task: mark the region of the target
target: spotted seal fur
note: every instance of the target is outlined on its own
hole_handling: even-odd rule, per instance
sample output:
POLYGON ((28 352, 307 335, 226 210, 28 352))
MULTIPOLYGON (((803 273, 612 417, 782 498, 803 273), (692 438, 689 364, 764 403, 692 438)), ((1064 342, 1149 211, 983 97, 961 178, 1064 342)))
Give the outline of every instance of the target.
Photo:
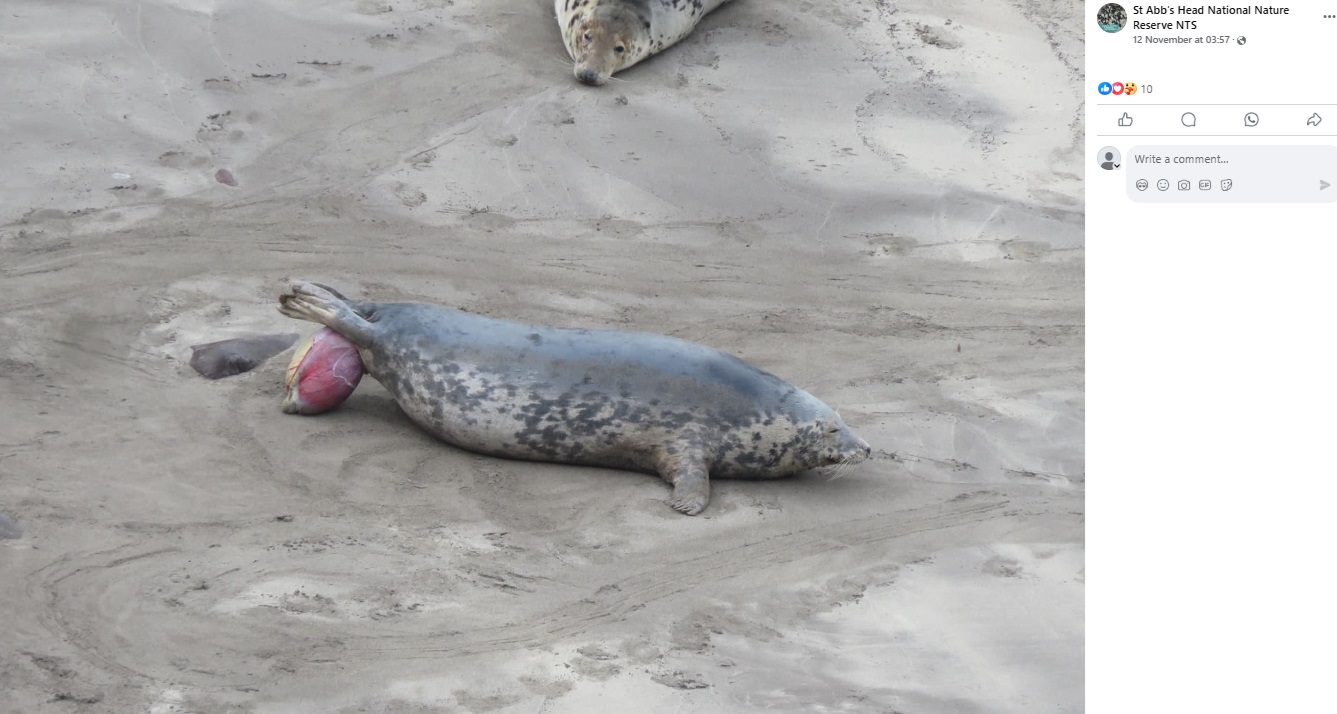
POLYGON ((703 17, 730 0, 554 0, 555 12, 567 51, 575 63, 574 72, 579 81, 592 86, 602 85, 616 72, 626 69, 676 43, 689 34, 703 17))
POLYGON ((382 384, 412 421, 445 442, 474 452, 507 458, 608 467, 658 474, 673 487, 672 507, 691 516, 701 513, 709 502, 709 477, 775 478, 814 468, 862 462, 871 450, 829 406, 799 388, 718 350, 671 337, 644 333, 552 327, 499 320, 428 304, 354 301, 312 283, 294 282, 280 298, 280 310, 285 316, 325 324, 356 345, 367 372, 382 384))

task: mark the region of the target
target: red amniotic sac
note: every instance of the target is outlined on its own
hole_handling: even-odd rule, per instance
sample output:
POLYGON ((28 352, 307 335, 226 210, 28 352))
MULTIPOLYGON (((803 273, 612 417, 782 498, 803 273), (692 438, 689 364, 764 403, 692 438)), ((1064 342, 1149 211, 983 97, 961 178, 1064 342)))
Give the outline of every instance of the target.
POLYGON ((354 391, 365 371, 356 347, 340 334, 327 327, 316 332, 298 347, 287 369, 285 381, 286 393, 282 411, 293 414, 312 415, 331 410, 345 401, 354 391))

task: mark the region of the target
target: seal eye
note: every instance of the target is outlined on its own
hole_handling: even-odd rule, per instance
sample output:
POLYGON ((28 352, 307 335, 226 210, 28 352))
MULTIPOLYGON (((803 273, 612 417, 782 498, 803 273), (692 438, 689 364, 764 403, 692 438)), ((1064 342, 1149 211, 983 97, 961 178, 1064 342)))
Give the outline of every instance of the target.
POLYGON ((588 43, 588 42, 592 42, 592 37, 591 33, 587 32, 586 31, 583 35, 583 40, 588 43))
POLYGON ((614 48, 616 53, 621 54, 625 51, 625 47, 622 45, 618 45, 614 48))
POLYGON ((840 432, 840 428, 838 427, 834 427, 836 428, 832 428, 827 431, 828 434, 836 434, 840 432))

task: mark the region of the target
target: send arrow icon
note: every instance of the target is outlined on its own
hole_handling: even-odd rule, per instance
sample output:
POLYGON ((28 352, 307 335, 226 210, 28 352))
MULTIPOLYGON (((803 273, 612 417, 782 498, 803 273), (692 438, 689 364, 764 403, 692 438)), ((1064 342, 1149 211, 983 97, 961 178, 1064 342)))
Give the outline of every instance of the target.
POLYGON ((1320 179, 1319 184, 1319 189, 1324 190, 1330 187, 1330 184, 1326 181, 1320 179))

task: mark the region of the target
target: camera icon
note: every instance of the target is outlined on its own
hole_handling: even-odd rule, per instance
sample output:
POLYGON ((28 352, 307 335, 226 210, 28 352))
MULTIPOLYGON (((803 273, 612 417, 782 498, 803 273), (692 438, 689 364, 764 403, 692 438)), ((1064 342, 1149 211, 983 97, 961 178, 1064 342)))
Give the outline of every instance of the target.
POLYGON ((1191 181, 1187 180, 1180 180, 1178 183, 1178 190, 1183 191, 1191 190, 1191 181))

